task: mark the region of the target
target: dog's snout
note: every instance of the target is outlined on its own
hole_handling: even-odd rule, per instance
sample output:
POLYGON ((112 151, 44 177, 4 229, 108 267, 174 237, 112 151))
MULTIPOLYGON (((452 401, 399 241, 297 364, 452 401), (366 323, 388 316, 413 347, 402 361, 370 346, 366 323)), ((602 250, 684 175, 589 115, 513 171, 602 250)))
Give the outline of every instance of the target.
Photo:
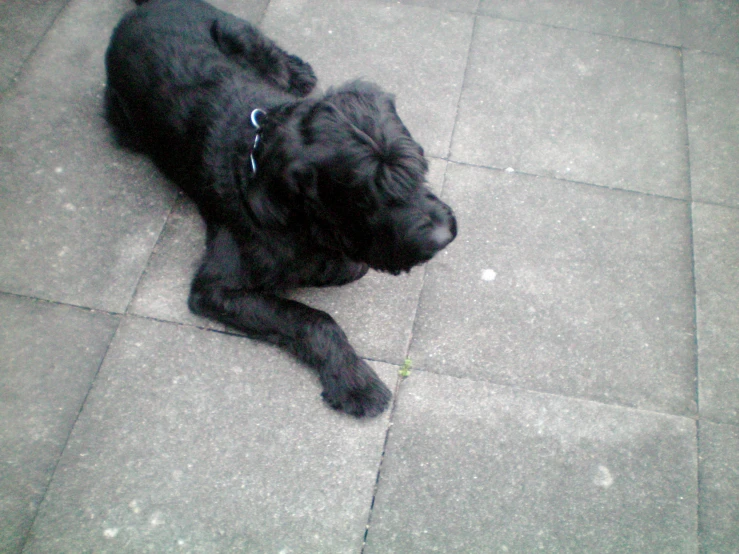
POLYGON ((441 250, 455 239, 457 232, 457 228, 456 219, 450 207, 435 197, 429 197, 430 204, 429 216, 433 225, 429 238, 435 245, 437 250, 441 250))
POLYGON ((446 246, 453 240, 454 236, 451 227, 447 226, 438 225, 434 227, 434 228, 430 236, 431 240, 434 245, 435 250, 441 250, 446 246))

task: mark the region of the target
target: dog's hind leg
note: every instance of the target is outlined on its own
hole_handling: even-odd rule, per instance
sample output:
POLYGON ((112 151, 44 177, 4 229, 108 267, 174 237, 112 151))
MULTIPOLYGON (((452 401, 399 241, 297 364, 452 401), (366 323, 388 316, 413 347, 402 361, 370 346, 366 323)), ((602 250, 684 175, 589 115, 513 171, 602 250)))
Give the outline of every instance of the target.
POLYGON ((256 69, 262 78, 270 81, 279 88, 287 92, 301 97, 309 94, 316 85, 317 80, 311 66, 296 56, 288 54, 248 22, 235 18, 229 17, 215 20, 211 28, 211 35, 221 52, 243 67, 256 69))
POLYGON ((328 314, 295 301, 278 297, 268 293, 244 290, 239 276, 242 269, 237 245, 229 232, 222 229, 214 232, 209 229, 208 249, 204 260, 192 284, 189 305, 193 312, 219 321, 237 328, 253 338, 264 340, 285 348, 303 362, 317 370, 324 390, 322 396, 330 406, 355 416, 376 416, 385 410, 392 394, 368 364, 357 355, 339 326, 328 314))
POLYGON ((117 91, 112 86, 108 85, 105 90, 104 103, 104 110, 106 119, 112 126, 115 132, 115 137, 119 144, 132 150, 136 151, 140 150, 142 146, 133 117, 125 101, 117 91))

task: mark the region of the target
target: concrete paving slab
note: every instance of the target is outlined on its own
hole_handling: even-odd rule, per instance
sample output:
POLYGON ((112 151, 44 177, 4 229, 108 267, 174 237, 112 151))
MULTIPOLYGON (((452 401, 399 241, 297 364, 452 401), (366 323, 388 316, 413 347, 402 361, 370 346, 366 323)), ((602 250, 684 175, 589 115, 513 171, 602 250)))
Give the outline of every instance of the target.
MULTIPOLYGON (((359 421, 333 411, 320 400, 318 378, 279 350, 239 337, 196 328, 129 317, 120 327, 63 455, 24 552, 209 552, 357 552, 361 546, 389 416, 359 421)), ((380 364, 374 366, 392 388, 398 368, 380 364)))
POLYGON ((601 34, 605 34, 676 46, 681 45, 679 0, 628 0, 616 2, 605 0, 519 0, 514 2, 499 0, 481 0, 479 13, 499 18, 538 23, 601 34))
POLYGON ((614 407, 416 371, 402 383, 376 495, 365 552, 385 554, 499 552, 649 552, 696 553, 696 423, 690 419, 614 407))
POLYGON ((187 305, 191 282, 205 251, 205 225, 194 203, 182 195, 170 216, 138 285, 135 295, 129 308, 129 313, 151 317, 157 319, 221 330, 226 329, 223 324, 192 314, 187 305))
POLYGON ((734 0, 681 0, 681 12, 683 43, 686 47, 735 57, 739 57, 739 4, 734 0))
POLYGON ((700 410, 702 416, 720 422, 739 424, 739 309, 739 210, 695 203, 693 210, 696 288, 697 296, 698 346, 700 410))
POLYGON ((454 12, 454 11, 472 13, 476 12, 479 4, 479 0, 371 0, 379 3, 394 4, 403 4, 428 7, 454 12))
POLYGON ((264 22, 265 31, 286 49, 312 64, 322 87, 338 85, 360 77, 373 81, 397 96, 398 112, 415 138, 430 156, 447 157, 474 19, 471 14, 442 12, 438 10, 400 4, 391 5, 353 0, 275 0, 270 3, 264 22))
POLYGON ((0 294, 0 385, 0 525, 0 552, 9 553, 19 552, 45 493, 52 474, 119 321, 115 316, 8 295, 0 294))
MULTIPOLYGON (((371 275, 353 287, 298 293, 336 315, 365 357, 399 363, 409 354, 416 369, 403 384, 397 412, 361 423, 325 408, 316 377, 277 349, 206 328, 186 311, 187 282, 203 243, 200 222, 147 160, 118 150, 101 118, 102 53, 115 22, 134 4, 129 0, 71 0, 0 101, 0 292, 0 315, 11 314, 0 334, 0 391, 2 420, 0 454, 19 463, 0 468, 0 551, 16 551, 52 478, 26 552, 361 552, 366 521, 371 520, 366 552, 490 551, 731 552, 736 538, 737 347, 737 246, 736 148, 737 6, 730 0, 680 0, 683 48, 675 48, 675 0, 633 2, 426 0, 273 0, 265 20, 268 33, 315 65, 324 87, 364 75, 397 94, 400 112, 428 153, 459 162, 433 161, 448 177, 443 194, 458 212, 461 234, 445 253, 403 279, 371 275), (127 313, 59 465, 61 428, 70 431, 98 351, 116 315, 35 301, 19 294, 127 313), (386 432, 392 422, 377 498, 370 509, 386 432), (696 462, 695 416, 700 425, 696 462)), ((38 42, 56 0, 0 1, 0 55, 17 65, 29 40, 38 42), (4 17, 10 7, 31 18, 26 28, 4 17)), ((217 6, 257 22, 263 20, 268 0, 212 0, 217 6)), ((397 366, 374 363, 389 386, 397 381, 397 366)))
POLYGON ((209 3, 218 8, 254 23, 260 24, 270 0, 209 0, 209 3))
POLYGON ((739 139, 739 103, 736 98, 739 87, 739 61, 708 54, 687 51, 684 55, 685 79, 690 147, 690 170, 693 199, 739 207, 739 139))
POLYGON ((9 87, 13 82, 22 65, 38 44, 59 13, 69 0, 4 0, 0 5, 0 92, 9 87))
POLYGON ((459 238, 428 267, 409 354, 416 366, 431 371, 683 415, 695 413, 694 313, 688 206, 682 201, 449 163, 443 199, 456 208, 461 230, 459 238))
POLYGON ((699 533, 701 552, 707 554, 733 554, 739 544, 739 427, 730 425, 722 425, 701 421, 699 427, 699 466, 700 518, 699 533))
POLYGON ((452 160, 504 169, 510 167, 518 171, 680 198, 686 198, 688 191, 688 172, 680 55, 677 49, 537 25, 478 17, 451 150, 452 160))
POLYGON ((3 201, 0 205, 0 250, 4 255, 0 268, 0 290, 120 313, 126 308, 152 248, 162 228, 175 195, 145 159, 115 148, 102 116, 103 56, 112 27, 129 6, 127 2, 99 2, 92 0, 75 0, 69 5, 27 65, 21 79, 0 105, 0 180, 3 184, 3 201))

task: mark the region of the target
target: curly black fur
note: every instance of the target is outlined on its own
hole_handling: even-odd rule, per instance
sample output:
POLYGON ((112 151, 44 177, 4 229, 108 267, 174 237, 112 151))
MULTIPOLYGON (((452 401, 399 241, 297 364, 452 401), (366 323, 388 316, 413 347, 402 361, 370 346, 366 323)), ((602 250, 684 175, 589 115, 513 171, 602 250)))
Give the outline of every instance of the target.
POLYGON ((238 328, 250 336, 280 345, 319 372, 328 404, 356 416, 381 414, 392 394, 372 370, 356 353, 330 315, 278 295, 281 291, 295 287, 337 285, 360 279, 370 267, 396 274, 428 260, 457 236, 453 212, 423 185, 427 167, 423 153, 397 115, 393 98, 371 83, 356 81, 316 98, 307 97, 317 82, 310 65, 287 53, 250 24, 198 0, 136 0, 140 6, 125 16, 115 29, 106 56, 107 77, 106 114, 121 143, 146 154, 196 202, 207 225, 207 253, 193 281, 189 303, 192 310, 238 328), (256 107, 264 111, 259 146, 254 150, 256 132, 249 116, 256 107))

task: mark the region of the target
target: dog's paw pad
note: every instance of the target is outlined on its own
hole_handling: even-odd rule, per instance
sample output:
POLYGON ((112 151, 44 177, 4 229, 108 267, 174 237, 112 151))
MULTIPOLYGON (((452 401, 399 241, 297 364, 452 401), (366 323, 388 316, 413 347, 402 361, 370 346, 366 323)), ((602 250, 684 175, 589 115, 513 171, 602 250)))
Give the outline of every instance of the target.
POLYGON ((345 391, 343 394, 332 395, 325 391, 322 394, 323 398, 332 408, 346 412, 348 414, 358 417, 374 417, 384 412, 387 408, 393 395, 383 382, 378 379, 372 381, 362 388, 345 391))

